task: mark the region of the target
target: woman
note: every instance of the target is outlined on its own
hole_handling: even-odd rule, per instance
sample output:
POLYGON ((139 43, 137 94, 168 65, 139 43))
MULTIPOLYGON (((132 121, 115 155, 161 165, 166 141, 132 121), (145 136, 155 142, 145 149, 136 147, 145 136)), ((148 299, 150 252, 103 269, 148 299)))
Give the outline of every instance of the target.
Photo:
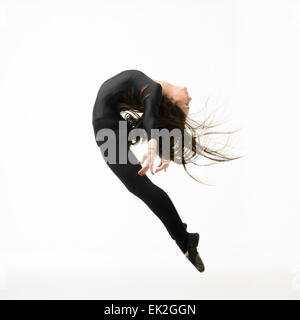
MULTIPOLYGON (((155 184, 145 175, 149 168, 152 175, 162 170, 166 171, 171 161, 178 162, 179 157, 186 171, 185 164, 194 160, 200 154, 195 148, 200 145, 195 138, 196 129, 188 123, 187 118, 189 111, 189 104, 192 99, 189 95, 186 87, 179 87, 166 82, 152 79, 140 70, 125 70, 106 80, 99 89, 93 109, 93 125, 96 141, 106 162, 109 167, 123 183, 127 190, 142 200, 162 222, 172 238, 189 261, 195 266, 198 271, 203 272, 205 268, 197 249, 200 234, 186 232, 187 225, 183 223, 172 201, 166 192, 155 184), (155 129, 164 129, 171 130, 175 128, 185 135, 185 128, 192 129, 192 134, 188 136, 192 142, 190 150, 184 151, 183 147, 177 147, 176 138, 171 138, 168 150, 169 158, 163 156, 162 143, 155 133, 155 129), (140 142, 144 135, 137 136, 135 142, 127 136, 132 129, 144 129, 148 146, 148 151, 139 162, 129 147, 140 142), (108 153, 104 148, 113 146, 114 157, 110 157, 110 161, 106 160, 108 153), (161 161, 154 173, 153 167, 155 155, 160 155, 161 161), (109 132, 114 133, 113 142, 108 142, 109 134, 102 134, 107 128, 109 132), (125 146, 126 155, 121 156, 121 148, 125 146), (125 112, 125 117, 121 117, 121 112, 125 112), (147 159, 145 166, 140 165, 147 159)), ((208 148, 202 148, 204 156, 215 161, 227 161, 235 159, 208 148), (211 156, 215 156, 214 160, 211 156)), ((209 128, 202 124, 201 128, 209 128)))

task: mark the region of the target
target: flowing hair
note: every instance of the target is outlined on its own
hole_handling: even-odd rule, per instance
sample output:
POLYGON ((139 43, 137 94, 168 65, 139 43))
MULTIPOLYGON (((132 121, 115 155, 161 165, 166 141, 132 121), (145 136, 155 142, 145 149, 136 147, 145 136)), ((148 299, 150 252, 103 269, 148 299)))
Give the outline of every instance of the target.
MULTIPOLYGON (((218 125, 209 122, 207 117, 204 122, 199 122, 186 115, 179 106, 174 103, 166 96, 162 96, 159 108, 158 121, 158 130, 165 129, 171 131, 174 129, 179 129, 182 137, 184 136, 190 143, 182 145, 181 140, 171 135, 170 140, 169 160, 183 165, 184 169, 189 176, 196 181, 202 184, 206 184, 194 177, 187 169, 187 164, 191 163, 197 166, 206 166, 221 162, 232 161, 240 158, 243 156, 231 156, 221 151, 227 146, 227 142, 221 149, 214 149, 201 142, 201 139, 213 134, 232 134, 239 130, 231 131, 208 131, 218 125), (205 164, 196 163, 200 156, 212 161, 211 163, 205 164)), ((147 89, 148 85, 144 85, 140 91, 138 96, 133 88, 123 95, 123 100, 117 106, 120 113, 124 112, 124 118, 129 123, 130 129, 144 128, 143 121, 144 105, 144 101, 148 98, 150 94, 144 95, 144 91, 147 89)), ((158 154, 161 159, 163 157, 162 142, 159 138, 158 149, 158 154)), ((135 145, 141 142, 141 137, 137 136, 135 141, 129 141, 129 145, 135 145)))

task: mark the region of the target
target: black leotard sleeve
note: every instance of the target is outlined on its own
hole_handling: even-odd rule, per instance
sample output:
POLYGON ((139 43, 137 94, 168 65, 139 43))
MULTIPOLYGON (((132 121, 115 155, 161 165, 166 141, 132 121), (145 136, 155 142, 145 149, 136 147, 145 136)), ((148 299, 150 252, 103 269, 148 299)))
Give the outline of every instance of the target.
POLYGON ((117 113, 117 103, 121 103, 123 93, 126 93, 133 87, 139 95, 139 93, 143 86, 148 85, 143 94, 145 95, 150 94, 144 101, 144 108, 143 123, 147 136, 148 141, 152 138, 154 138, 151 129, 158 129, 158 117, 159 107, 162 97, 162 88, 160 84, 154 81, 141 71, 140 70, 130 69, 121 72, 110 78, 103 83, 99 89, 93 112, 93 121, 102 116, 113 115, 117 113))

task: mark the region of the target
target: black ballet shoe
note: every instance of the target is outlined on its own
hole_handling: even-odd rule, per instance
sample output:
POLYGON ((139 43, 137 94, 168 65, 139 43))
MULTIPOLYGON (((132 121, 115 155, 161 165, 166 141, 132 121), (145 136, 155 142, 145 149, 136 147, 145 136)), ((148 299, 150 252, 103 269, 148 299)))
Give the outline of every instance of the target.
POLYGON ((199 244, 199 239, 200 237, 198 233, 188 233, 187 250, 188 257, 185 253, 186 258, 195 266, 198 271, 203 272, 205 269, 205 267, 201 258, 197 250, 198 242, 199 244))

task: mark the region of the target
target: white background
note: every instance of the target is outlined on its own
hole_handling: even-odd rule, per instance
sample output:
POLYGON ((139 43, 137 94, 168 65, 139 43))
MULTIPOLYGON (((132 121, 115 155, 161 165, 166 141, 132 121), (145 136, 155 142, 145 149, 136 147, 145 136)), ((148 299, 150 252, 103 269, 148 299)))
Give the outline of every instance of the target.
POLYGON ((300 299, 299 208, 299 62, 300 2, 295 0, 269 1, 166 0, 162 1, 31 1, 1 0, 0 11, 1 56, 0 63, 0 132, 1 146, 0 169, 0 298, 5 299, 268 299, 300 299), (241 160, 199 168, 192 172, 214 186, 201 185, 190 178, 179 165, 171 164, 167 172, 148 177, 169 194, 189 232, 200 232, 199 251, 206 265, 206 271, 200 274, 182 254, 158 219, 143 202, 128 192, 106 165, 95 142, 92 127, 92 109, 99 86, 109 77, 125 69, 140 69, 151 77, 187 87, 192 98, 190 115, 200 110, 209 97, 207 111, 217 111, 216 120, 225 122, 228 129, 242 128, 231 140, 232 152, 246 155, 241 160))

